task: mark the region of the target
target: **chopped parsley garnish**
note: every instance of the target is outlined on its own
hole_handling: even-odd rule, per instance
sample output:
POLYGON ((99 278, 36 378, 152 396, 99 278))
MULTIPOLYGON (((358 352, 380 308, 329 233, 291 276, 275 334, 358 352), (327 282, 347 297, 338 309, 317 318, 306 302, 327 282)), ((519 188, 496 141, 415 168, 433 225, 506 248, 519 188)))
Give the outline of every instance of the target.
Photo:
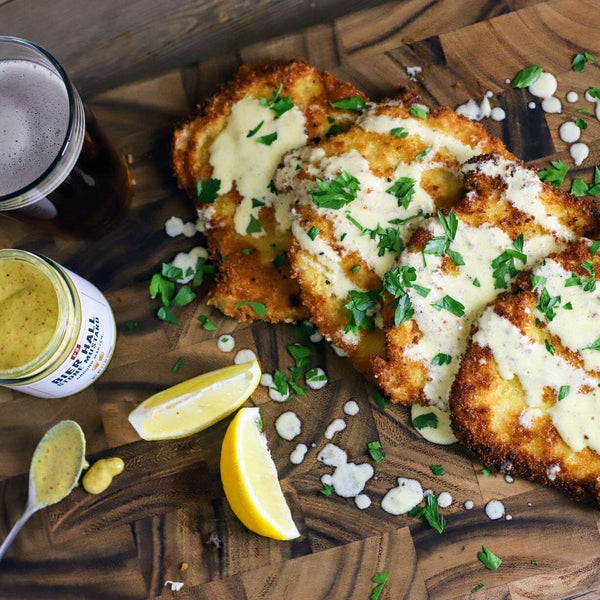
POLYGON ((573 310, 573 307, 572 302, 568 301, 570 302, 565 303, 562 307, 563 309, 568 310, 573 310))
POLYGON ((539 561, 534 559, 532 559, 531 562, 532 565, 537 566, 539 565, 539 561))
POLYGON ((378 225, 377 229, 365 229, 364 233, 370 235, 368 236, 372 239, 378 238, 377 242, 378 250, 378 256, 384 256, 386 251, 400 253, 404 248, 404 244, 399 229, 391 227, 385 228, 378 225))
POLYGON ((431 362, 432 366, 441 366, 446 364, 450 364, 452 360, 452 356, 447 354, 441 353, 437 353, 434 357, 431 362))
POLYGON ((555 355, 555 347, 550 343, 548 339, 545 339, 544 343, 547 351, 552 355, 555 355))
POLYGON ((271 180, 268 185, 267 188, 272 193, 275 195, 278 195, 278 191, 273 180, 271 180))
POLYGON ((477 557, 483 564, 487 569, 492 570, 497 570, 500 565, 502 564, 502 560, 486 547, 482 545, 482 551, 478 552, 477 557))
POLYGON ((328 379, 326 374, 320 372, 318 368, 313 368, 306 372, 305 378, 307 382, 318 382, 327 381, 328 379))
POLYGON ((264 120, 257 125, 257 126, 250 130, 249 131, 246 137, 249 138, 256 134, 260 129, 264 123, 264 120))
POLYGON ((563 183, 566 176, 570 168, 562 161, 551 161, 551 166, 540 170, 538 174, 541 181, 548 183, 555 187, 560 187, 563 183))
POLYGON ((408 512, 408 516, 419 518, 424 517, 428 524, 440 534, 443 532, 445 525, 445 518, 439 514, 439 509, 437 499, 432 493, 431 495, 427 496, 425 507, 416 506, 408 512))
POLYGON ((269 146, 276 140, 278 136, 277 132, 274 132, 257 138, 256 141, 258 143, 269 146))
POLYGON ((588 194, 588 187, 587 183, 583 180, 579 178, 573 178, 571 186, 570 193, 578 197, 584 196, 588 194))
POLYGON ((571 386, 567 385, 562 385, 564 386, 560 386, 558 394, 558 401, 561 401, 568 396, 571 390, 571 386))
POLYGON ((478 278, 475 278, 472 283, 473 283, 474 286, 480 288, 481 286, 481 284, 478 278))
POLYGON ((531 277, 532 291, 534 291, 539 287, 543 286, 546 283, 547 279, 545 276, 539 276, 532 274, 531 277))
POLYGON ((278 117, 294 107, 293 103, 290 96, 281 97, 281 94, 283 90, 283 83, 280 83, 278 90, 272 92, 271 99, 261 98, 260 101, 263 106, 274 111, 278 117))
POLYGON ((591 255, 595 255, 600 249, 600 241, 597 240, 592 243, 589 248, 589 251, 591 255))
POLYGON ((277 255, 274 260, 273 258, 272 265, 277 268, 278 268, 284 265, 286 261, 286 257, 287 258, 285 253, 284 253, 277 255))
POLYGON ((600 88, 594 86, 590 88, 589 87, 588 92, 589 96, 596 100, 600 100, 600 88))
POLYGON ((267 310, 266 306, 262 303, 253 301, 243 300, 245 301, 240 301, 236 303, 236 309, 246 305, 250 306, 259 318, 264 318, 267 314, 267 310))
POLYGON ((126 326, 128 330, 132 330, 138 327, 139 323, 136 321, 127 321, 126 324, 126 326))
POLYGON ((200 315, 198 319, 203 329, 207 331, 216 331, 217 327, 209 317, 204 315, 200 315))
POLYGON ((317 179, 317 188, 308 191, 316 205, 322 208, 339 209, 357 198, 357 193, 360 189, 360 181, 345 170, 341 175, 329 182, 317 179))
POLYGON ((356 290, 349 290, 350 301, 344 305, 345 309, 349 310, 351 314, 350 319, 345 329, 346 333, 351 332, 356 333, 361 329, 372 330, 375 326, 372 318, 367 316, 367 312, 375 307, 377 303, 378 291, 376 290, 368 292, 364 292, 356 290))
POLYGON ((412 425, 417 429, 421 429, 427 427, 431 428, 436 429, 438 424, 438 419, 435 413, 431 412, 419 416, 412 420, 412 425))
POLYGON ((394 298, 395 311, 394 320, 395 326, 397 327, 413 316, 414 312, 409 295, 407 293, 405 288, 411 287, 416 279, 416 271, 415 267, 399 266, 387 272, 384 278, 383 285, 383 290, 390 293, 394 298))
POLYGON ((155 298, 159 295, 164 306, 168 306, 174 294, 175 286, 173 282, 168 280, 160 274, 155 274, 152 278, 149 290, 151 298, 155 298))
POLYGON ((357 274, 360 270, 360 265, 354 265, 351 270, 353 274, 357 274))
POLYGON ((251 255, 252 251, 252 248, 246 248, 241 250, 241 254, 246 256, 251 255))
POLYGON ((183 272, 181 268, 176 267, 170 263, 162 263, 161 270, 161 275, 166 278, 174 282, 179 279, 183 279, 183 272))
POLYGON ((461 303, 450 296, 446 295, 434 303, 430 304, 437 310, 440 311, 443 309, 458 317, 463 317, 465 310, 465 306, 461 303))
POLYGON ((582 348, 582 350, 594 350, 599 351, 600 349, 600 337, 598 337, 591 345, 586 347, 582 348))
POLYGON ((409 111, 411 115, 425 120, 428 118, 428 113, 427 111, 424 107, 416 105, 414 105, 410 107, 409 111))
POLYGON ((536 81, 542 73, 543 71, 542 67, 537 64, 533 65, 523 69, 517 73, 511 82, 511 87, 514 88, 518 88, 518 89, 527 87, 536 81))
POLYGON ((207 179, 209 180, 198 179, 197 184, 197 198, 200 203, 214 203, 218 195, 221 183, 220 179, 207 179))
POLYGON ((398 127, 396 128, 392 128, 391 130, 391 134, 397 137, 401 138, 405 138, 409 135, 407 131, 402 127, 398 127))
POLYGON ((334 488, 332 485, 325 483, 322 484, 322 488, 320 491, 323 495, 327 496, 331 496, 334 490, 334 488))
POLYGON ((172 368, 172 372, 177 373, 180 368, 182 365, 184 360, 183 357, 179 357, 175 363, 172 368))
POLYGON ((247 234, 258 233, 262 231, 262 228, 259 222, 254 215, 250 214, 249 222, 246 231, 247 234))
POLYGON ((406 218, 396 218, 389 221, 390 224, 400 225, 404 225, 416 219, 423 218, 429 218, 430 215, 419 212, 419 213, 406 218))
POLYGON ((580 108, 575 112, 582 114, 591 114, 589 110, 586 108, 580 108))
POLYGON ((309 366, 310 362, 311 350, 306 346, 302 344, 297 343, 287 345, 287 350, 294 360, 297 368, 303 369, 309 366))
POLYGON ((252 208, 255 208, 265 206, 265 203, 255 198, 253 198, 252 201, 252 208))
POLYGON ((207 259, 203 257, 198 257, 196 265, 196 269, 192 283, 192 287, 199 287, 203 283, 205 275, 211 275, 215 273, 216 269, 215 264, 206 264, 207 259))
POLYGON ((488 468, 485 467, 481 469, 481 475, 486 476, 486 477, 490 475, 491 474, 491 470, 488 468))
POLYGON ((565 280, 565 287, 573 287, 581 284, 581 278, 578 274, 572 273, 570 277, 565 280))
POLYGON ((413 284, 412 287, 417 293, 423 297, 427 297, 431 290, 431 289, 417 284, 413 284))
POLYGON ((484 584, 482 583, 480 583, 475 586, 475 587, 471 589, 471 593, 475 593, 482 589, 484 586, 484 584))
POLYGON ((307 233, 308 236, 313 242, 319 234, 321 230, 322 229, 311 226, 307 233))
POLYGON ((273 386, 270 388, 275 390, 283 396, 285 397, 293 394, 302 395, 306 395, 306 391, 296 383, 287 377, 283 372, 276 370, 273 374, 273 386))
POLYGON ((390 575, 389 572, 380 572, 373 576, 371 579, 372 582, 377 584, 375 588, 371 592, 369 600, 379 600, 384 586, 388 580, 390 575))
POLYGON ((584 119, 580 118, 578 118, 575 122, 576 126, 581 129, 584 130, 588 128, 588 124, 587 123, 584 119))
POLYGON ((585 279, 581 283, 583 291, 592 292, 596 290, 595 269, 592 261, 585 261, 581 263, 581 267, 585 269, 590 275, 590 277, 585 279))
POLYGON ((428 146, 423 150, 415 155, 415 160, 418 161, 425 157, 433 148, 433 146, 428 146))
POLYGON ((336 135, 344 130, 342 126, 338 124, 332 124, 329 128, 326 133, 326 138, 336 135))
POLYGON ((561 300, 560 296, 551 297, 546 288, 544 287, 540 295, 539 301, 536 307, 538 310, 544 317, 547 323, 550 323, 554 318, 556 313, 555 310, 560 304, 561 300))
POLYGON ((442 257, 445 254, 458 266, 465 264, 463 257, 457 252, 450 250, 450 245, 455 239, 458 226, 458 220, 454 212, 450 210, 447 217, 438 209, 437 215, 440 223, 444 231, 444 235, 432 237, 427 243, 423 251, 425 253, 442 257))
POLYGON ((172 324, 181 325, 180 321, 178 319, 174 313, 166 306, 162 306, 158 309, 157 314, 158 318, 162 320, 172 324))
POLYGON ((376 405, 382 411, 386 409, 386 399, 382 392, 376 389, 373 393, 373 398, 376 405))
POLYGON ((401 206, 406 209, 408 208, 413 198, 415 191, 414 187, 415 183, 415 180, 409 177, 399 177, 391 187, 386 190, 386 192, 395 196, 398 202, 398 206, 401 206))
POLYGON ((515 259, 520 260, 523 264, 527 264, 527 256, 523 253, 524 239, 523 233, 517 237, 513 244, 513 248, 508 248, 492 261, 492 265, 494 282, 494 289, 507 289, 509 281, 514 278, 520 273, 515 264, 515 259))
POLYGON ((310 337, 315 333, 315 329, 313 325, 307 321, 303 321, 294 327, 294 334, 298 339, 310 341, 310 337))
POLYGON ((172 299, 170 303, 171 306, 180 307, 186 306, 192 302, 196 298, 196 294, 192 291, 190 287, 184 284, 178 291, 176 295, 172 299))
POLYGON ((438 464, 440 465, 430 465, 430 469, 433 474, 437 476, 442 476, 445 474, 445 470, 443 466, 444 465, 438 464))
POLYGON ((597 58, 591 54, 586 52, 576 54, 572 61, 572 70, 578 72, 582 71, 588 62, 596 62, 597 58))
POLYGON ((386 454, 382 449, 381 443, 378 441, 373 441, 368 442, 367 446, 370 456, 377 464, 385 458, 386 454))
POLYGON ((358 96, 354 96, 347 98, 336 102, 330 103, 331 107, 346 110, 353 110, 359 112, 365 111, 366 105, 364 100, 358 96))

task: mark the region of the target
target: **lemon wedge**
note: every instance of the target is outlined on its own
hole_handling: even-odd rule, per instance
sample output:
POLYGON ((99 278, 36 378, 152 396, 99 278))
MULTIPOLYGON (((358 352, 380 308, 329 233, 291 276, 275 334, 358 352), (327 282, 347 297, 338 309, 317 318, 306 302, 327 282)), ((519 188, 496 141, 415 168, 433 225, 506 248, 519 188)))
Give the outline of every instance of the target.
POLYGON ((243 404, 256 388, 260 380, 261 372, 259 363, 255 360, 245 363, 231 366, 200 375, 151 396, 130 413, 129 421, 139 435, 146 440, 156 440, 173 439, 191 435, 209 427, 233 412, 243 404))
POLYGON ((246 527, 257 534, 279 540, 291 540, 300 535, 292 517, 279 483, 276 467, 269 452, 266 438, 262 433, 260 412, 258 408, 242 408, 230 424, 224 438, 221 454, 221 477, 225 494, 233 511, 246 527))

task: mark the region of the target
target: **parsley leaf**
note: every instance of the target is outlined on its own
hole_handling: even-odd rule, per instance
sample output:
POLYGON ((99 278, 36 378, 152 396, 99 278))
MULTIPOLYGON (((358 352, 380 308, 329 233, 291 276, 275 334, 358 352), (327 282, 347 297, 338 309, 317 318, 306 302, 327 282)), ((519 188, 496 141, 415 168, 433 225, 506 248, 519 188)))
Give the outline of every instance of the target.
POLYGON ((162 263, 161 271, 161 275, 167 279, 175 282, 176 281, 183 278, 183 273, 182 269, 174 266, 170 263, 162 263))
POLYGON ((256 134, 260 129, 264 123, 264 120, 263 120, 254 128, 250 130, 249 131, 246 137, 249 138, 256 134))
POLYGON ((584 130, 588 128, 588 124, 587 123, 584 119, 580 118, 578 118, 575 122, 576 126, 581 129, 584 130))
POLYGON ((542 73, 543 71, 542 67, 537 64, 533 65, 523 69, 517 73, 511 82, 511 87, 514 88, 518 88, 518 89, 527 87, 536 81, 542 73))
POLYGON ((546 350, 552 355, 555 355, 555 347, 550 343, 548 339, 545 339, 544 343, 545 343, 546 350))
POLYGON ((409 319, 414 315, 414 311, 409 295, 405 294, 398 299, 398 301, 394 315, 394 324, 397 328, 403 323, 409 319))
POLYGON ((561 401, 568 396, 571 390, 571 386, 567 385, 563 385, 562 387, 561 385, 558 394, 558 401, 561 401))
POLYGON ((424 517, 428 524, 440 534, 443 532, 445 525, 445 518, 439 514, 439 509, 437 499, 432 493, 427 498, 425 507, 415 507, 408 512, 408 516, 419 518, 424 517))
POLYGON ((509 281, 514 278, 520 273, 515 264, 516 259, 525 264, 527 263, 527 256, 523 252, 524 237, 522 233, 513 243, 513 248, 508 248, 492 261, 492 265, 494 282, 494 289, 507 289, 509 281))
POLYGON ((316 228, 313 226, 311 226, 307 233, 308 237, 312 240, 314 241, 319 234, 321 230, 320 228, 316 228))
POLYGON ((217 327, 209 317, 204 315, 200 315, 198 319, 203 329, 207 331, 216 331, 217 327))
POLYGON ((336 102, 330 103, 331 107, 346 110, 353 110, 359 112, 365 111, 366 105, 363 99, 358 96, 353 96, 348 98, 336 102))
POLYGON ((538 175, 541 181, 548 183, 555 187, 560 187, 563 183, 566 176, 569 170, 569 167, 561 161, 551 161, 551 167, 547 167, 539 171, 538 175))
POLYGON ((442 464, 438 465, 430 465, 430 469, 433 474, 437 476, 442 476, 445 474, 445 470, 442 464))
POLYGON ((373 442, 368 442, 367 446, 370 456, 377 464, 385 458, 386 454, 382 449, 381 443, 378 441, 371 441, 373 442))
POLYGON ((431 362, 432 366, 441 366, 446 364, 450 364, 452 360, 452 356, 447 354, 441 353, 437 353, 434 357, 431 362))
POLYGON ((294 360, 297 368, 304 369, 310 365, 311 350, 307 347, 302 344, 296 343, 287 345, 287 350, 294 360))
POLYGON ((555 315, 555 310, 560 304, 561 300, 560 296, 551 297, 548 292, 546 288, 544 287, 540 295, 538 303, 536 307, 538 310, 544 317, 547 323, 549 323, 554 319, 555 315))
POLYGON ((371 592, 369 600, 379 600, 380 597, 385 584, 389 578, 389 572, 381 572, 372 577, 371 581, 377 584, 375 588, 371 592))
POLYGON ((415 191, 414 187, 416 182, 415 180, 409 177, 399 177, 391 187, 386 190, 386 192, 391 194, 397 198, 398 202, 398 206, 401 206, 406 209, 408 208, 413 198, 415 191))
POLYGON ((471 593, 475 593, 480 590, 484 587, 484 584, 482 583, 478 583, 473 589, 472 587, 471 593))
POLYGON ((161 306, 158 310, 157 314, 158 318, 164 321, 178 325, 182 325, 176 316, 170 309, 165 306, 161 306))
POLYGON ((363 292, 356 290, 350 290, 349 293, 351 300, 343 306, 345 309, 350 311, 351 315, 348 324, 346 325, 345 332, 352 332, 357 333, 359 329, 373 330, 374 326, 373 318, 367 317, 367 312, 375 307, 377 302, 378 291, 363 292))
POLYGON ((444 235, 432 237, 425 246, 424 253, 438 256, 442 256, 445 254, 458 266, 465 264, 463 257, 457 252, 450 250, 450 245, 455 239, 458 227, 458 220, 454 212, 450 210, 447 217, 438 209, 437 215, 440 223, 444 231, 444 235))
POLYGON ((139 323, 136 321, 127 321, 126 324, 126 326, 128 330, 132 330, 138 327, 139 323))
POLYGON ((423 150, 415 155, 415 160, 418 161, 425 157, 433 148, 433 146, 428 146, 423 150))
POLYGON ((257 138, 256 141, 258 143, 269 146, 278 138, 278 132, 274 132, 257 138))
POLYGON ((584 196, 588 194, 588 186, 585 181, 579 178, 573 178, 571 186, 570 193, 578 197, 584 196))
POLYGON ((409 111, 411 115, 425 120, 428 118, 428 114, 427 110, 423 107, 418 105, 412 105, 409 110, 409 111))
POLYGON ((327 496, 331 496, 335 488, 331 485, 323 482, 322 486, 323 486, 321 490, 320 491, 323 495, 327 496))
POLYGON ((180 307, 185 306, 189 304, 196 298, 196 294, 192 291, 190 287, 184 284, 179 290, 175 296, 171 301, 172 306, 180 307))
POLYGON ((180 368, 182 365, 184 360, 183 357, 179 357, 175 363, 172 368, 172 372, 177 373, 180 368))
POLYGON ((317 179, 317 188, 308 191, 316 205, 322 208, 339 209, 357 198, 357 193, 360 189, 360 183, 358 179, 346 171, 342 171, 341 175, 327 183, 323 180, 317 179))
POLYGON ((437 428, 438 422, 437 416, 432 412, 420 415, 412 420, 412 425, 417 429, 421 429, 427 427, 435 429, 437 428))
POLYGON ((197 184, 197 198, 200 203, 214 203, 218 195, 221 183, 220 179, 207 179, 209 180, 198 179, 197 184))
POLYGON ((588 93, 592 98, 596 100, 600 99, 600 90, 599 88, 594 86, 588 89, 588 93))
POLYGON ((502 560, 486 547, 482 545, 482 551, 477 554, 478 559, 482 562, 485 567, 490 570, 497 570, 500 565, 502 564, 502 560))
POLYGON ((480 288, 481 286, 481 285, 478 278, 475 278, 472 283, 473 283, 474 286, 480 288))
POLYGON ((206 264, 207 259, 203 257, 198 257, 195 274, 192 283, 192 287, 197 287, 202 285, 205 275, 209 274, 214 274, 216 270, 215 264, 206 264))
POLYGON ((313 368, 306 372, 305 378, 307 382, 320 382, 328 380, 327 375, 320 372, 318 368, 313 368))
POLYGON ((158 273, 153 275, 150 284, 149 291, 151 298, 156 298, 159 294, 162 303, 165 307, 169 305, 172 298, 175 292, 175 284, 158 273))
POLYGON ((276 268, 278 268, 284 265, 286 261, 286 257, 287 258, 285 253, 284 253, 277 255, 274 260, 273 258, 272 265, 276 268))
POLYGON ((236 309, 246 305, 250 306, 259 318, 264 318, 267 314, 267 309, 264 304, 259 302, 251 301, 243 300, 245 301, 240 301, 236 303, 236 309))
POLYGON ((262 228, 259 222, 254 215, 250 214, 249 222, 247 226, 246 231, 247 234, 258 233, 262 231, 262 228))
POLYGON ((582 350, 594 350, 599 351, 600 349, 600 337, 598 337, 591 345, 586 347, 582 348, 582 350))
POLYGON ((464 305, 450 296, 446 295, 434 303, 430 304, 437 310, 440 311, 443 309, 458 317, 462 317, 464 315, 465 309, 464 305))
POLYGON ((545 276, 538 276, 533 274, 531 275, 532 291, 534 291, 539 287, 543 286, 546 283, 547 279, 545 276))
POLYGON ((374 401, 377 407, 382 411, 386 409, 386 399, 382 392, 376 389, 373 393, 374 401))
POLYGON ((391 130, 391 134, 397 137, 401 138, 405 138, 409 135, 407 131, 402 127, 397 127, 399 128, 392 128, 391 130))
POLYGON ((587 52, 576 54, 572 61, 572 70, 578 72, 583 70, 587 62, 595 62, 597 61, 596 57, 591 54, 587 52))
POLYGON ((281 97, 281 94, 283 90, 283 83, 280 83, 278 90, 272 92, 271 99, 261 98, 260 101, 263 106, 274 111, 278 117, 294 107, 294 105, 290 96, 281 97))
POLYGON ((597 240, 592 243, 589 248, 589 251, 592 256, 596 254, 600 248, 600 241, 597 240))

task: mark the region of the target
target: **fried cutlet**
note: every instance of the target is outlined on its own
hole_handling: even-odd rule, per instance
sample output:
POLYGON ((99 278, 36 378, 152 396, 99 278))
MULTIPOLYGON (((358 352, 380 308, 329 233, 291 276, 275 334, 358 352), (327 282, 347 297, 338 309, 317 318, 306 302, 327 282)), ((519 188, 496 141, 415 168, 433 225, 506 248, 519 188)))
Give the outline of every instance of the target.
POLYGON ((300 285, 303 303, 310 309, 312 320, 326 338, 347 352, 357 369, 368 376, 372 376, 370 356, 385 354, 385 339, 377 313, 378 303, 376 291, 416 224, 438 208, 454 205, 463 195, 462 163, 478 153, 494 152, 511 157, 501 141, 490 136, 481 125, 458 115, 450 109, 441 108, 429 113, 414 94, 405 93, 394 100, 370 106, 348 131, 287 155, 276 176, 277 188, 293 194, 297 197, 292 228, 294 238, 289 255, 293 273, 300 285))
POLYGON ((598 231, 591 202, 571 195, 540 181, 535 169, 527 168, 524 163, 493 155, 474 158, 463 166, 467 196, 451 210, 447 209, 414 233, 407 248, 383 282, 387 297, 384 310, 387 358, 373 357, 373 368, 377 382, 395 403, 432 405, 447 411, 449 391, 467 343, 471 325, 488 303, 508 287, 524 267, 564 246, 568 241, 598 231))
POLYGON ((290 278, 290 269, 286 254, 290 244, 291 198, 279 193, 272 183, 273 175, 284 153, 347 127, 359 113, 350 109, 335 108, 330 105, 351 98, 361 106, 365 96, 348 83, 341 82, 329 73, 320 73, 303 60, 241 67, 231 82, 202 108, 199 115, 175 131, 173 146, 173 162, 179 185, 196 201, 200 220, 204 225, 210 253, 219 268, 216 283, 208 301, 227 315, 242 321, 260 318, 272 322, 291 321, 308 317, 308 310, 301 304, 298 284, 290 278))
POLYGON ((485 464, 502 466, 505 471, 564 489, 579 498, 600 503, 600 275, 600 259, 596 254, 600 245, 579 240, 560 253, 554 254, 519 276, 513 292, 504 293, 487 308, 474 326, 472 339, 466 351, 450 395, 452 427, 458 438, 479 455, 485 464))

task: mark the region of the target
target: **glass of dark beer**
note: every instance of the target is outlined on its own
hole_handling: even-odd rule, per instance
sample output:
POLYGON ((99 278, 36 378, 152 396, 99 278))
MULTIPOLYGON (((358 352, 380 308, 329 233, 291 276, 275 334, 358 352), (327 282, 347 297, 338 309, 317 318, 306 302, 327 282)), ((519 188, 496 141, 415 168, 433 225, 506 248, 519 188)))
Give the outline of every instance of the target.
POLYGON ((14 37, 0 36, 0 214, 44 225, 80 238, 98 237, 106 233, 123 218, 129 208, 132 192, 132 179, 126 162, 115 150, 99 127, 94 116, 84 105, 64 70, 52 55, 32 42, 14 37))

